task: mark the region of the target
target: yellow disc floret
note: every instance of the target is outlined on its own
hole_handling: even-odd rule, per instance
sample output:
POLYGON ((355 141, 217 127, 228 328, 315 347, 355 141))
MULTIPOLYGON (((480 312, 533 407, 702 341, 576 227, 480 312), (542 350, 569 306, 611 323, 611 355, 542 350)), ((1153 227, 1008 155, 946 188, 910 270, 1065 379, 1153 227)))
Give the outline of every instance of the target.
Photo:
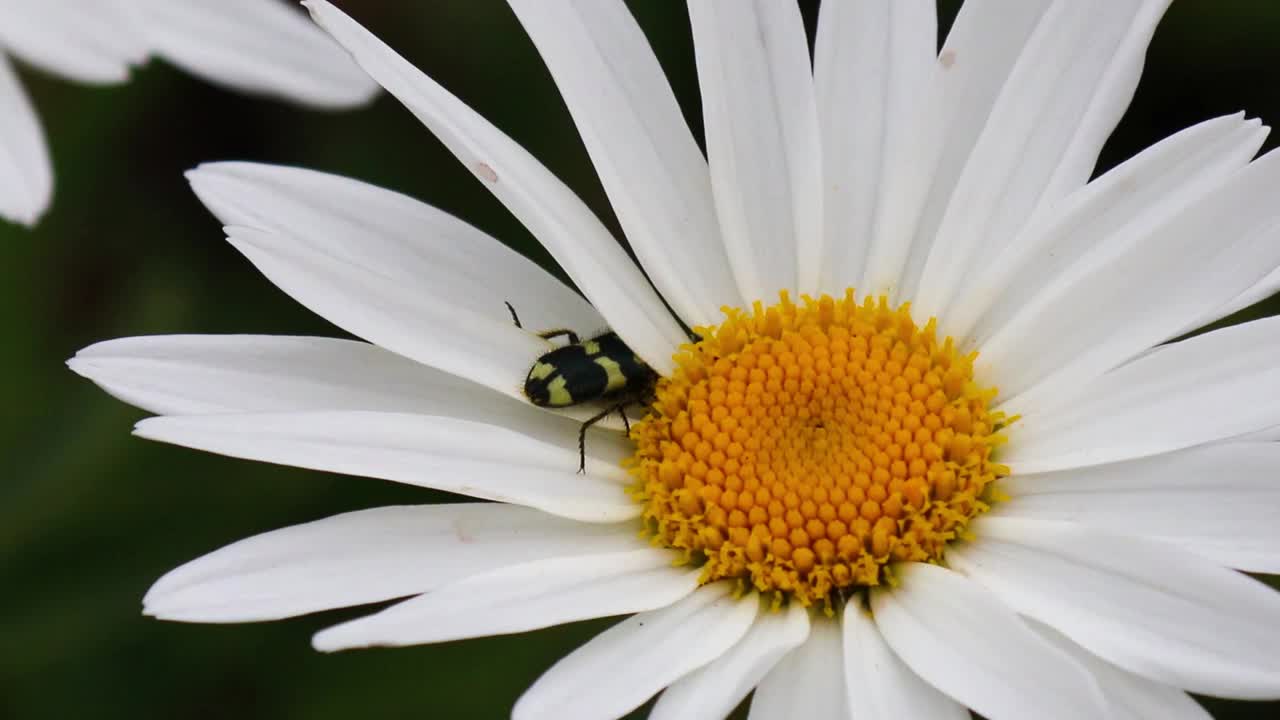
POLYGON ((649 416, 633 427, 635 495, 643 504, 646 527, 656 543, 685 552, 691 561, 703 562, 703 582, 736 577, 764 592, 775 592, 806 604, 832 602, 841 591, 885 583, 888 563, 895 561, 941 561, 946 544, 962 533, 968 521, 988 508, 984 490, 1008 469, 991 461, 1005 418, 987 408, 996 390, 980 388, 972 380, 974 354, 961 354, 950 339, 939 342, 932 319, 923 329, 914 324, 907 305, 892 309, 884 297, 857 303, 852 289, 841 299, 824 296, 794 304, 784 292, 779 304, 766 308, 757 302, 750 312, 730 308, 719 327, 695 328, 702 340, 682 347, 674 374, 659 381, 649 416))

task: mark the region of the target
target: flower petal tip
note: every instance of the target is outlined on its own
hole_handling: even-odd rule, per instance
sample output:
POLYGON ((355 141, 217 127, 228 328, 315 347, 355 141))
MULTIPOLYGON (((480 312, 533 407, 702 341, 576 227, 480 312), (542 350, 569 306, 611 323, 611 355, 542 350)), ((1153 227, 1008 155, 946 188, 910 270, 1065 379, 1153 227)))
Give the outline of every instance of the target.
POLYGON ((157 421, 164 419, 160 417, 149 417, 139 421, 135 424, 132 430, 132 434, 137 437, 144 439, 156 439, 157 435, 154 427, 157 421))
POLYGON ((322 27, 324 27, 324 17, 326 13, 336 10, 331 5, 323 0, 303 0, 302 4, 307 10, 315 22, 322 27))
POLYGON ((197 619, 188 617, 177 608, 170 605, 167 601, 172 597, 172 593, 167 592, 161 587, 163 583, 163 578, 147 591, 142 600, 141 614, 152 619, 167 621, 193 621, 197 619))
POLYGON ((360 641, 350 637, 350 633, 346 631, 344 625, 339 625, 317 632, 312 638, 312 646, 315 651, 326 653, 332 653, 345 650, 371 647, 378 644, 374 642, 360 641))
POLYGON ((18 225, 27 230, 33 230, 39 223, 49 209, 52 199, 52 184, 49 182, 34 190, 35 196, 19 202, 19 206, 0 207, 0 221, 8 221, 18 225))
POLYGON ((66 366, 73 372, 80 376, 88 378, 88 364, 85 359, 79 354, 70 358, 65 361, 66 366))

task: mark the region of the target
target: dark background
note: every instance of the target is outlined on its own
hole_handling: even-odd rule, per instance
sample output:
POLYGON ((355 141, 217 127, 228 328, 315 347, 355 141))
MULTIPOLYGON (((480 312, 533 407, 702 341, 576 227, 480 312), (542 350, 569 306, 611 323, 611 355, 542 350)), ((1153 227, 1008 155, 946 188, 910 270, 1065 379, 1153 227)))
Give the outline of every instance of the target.
MULTIPOLYGON (((361 612, 344 611, 261 625, 208 626, 161 623, 140 616, 140 598, 154 579, 182 562, 250 534, 367 506, 453 499, 414 488, 222 458, 134 439, 128 431, 143 414, 110 398, 62 365, 77 349, 99 340, 137 334, 210 332, 342 335, 273 288, 224 241, 218 224, 195 200, 180 173, 205 160, 240 159, 300 165, 356 177, 415 196, 461 216, 546 264, 547 256, 483 188, 389 96, 362 111, 325 115, 227 93, 154 62, 121 88, 88 88, 22 69, 51 141, 58 187, 53 209, 35 232, 0 223, 0 459, 0 718, 272 718, 500 718, 542 669, 609 623, 584 623, 524 635, 405 649, 320 655, 308 646, 312 632, 361 612)), ((348 11, 542 159, 616 229, 607 203, 550 77, 505 4, 496 0, 346 0, 348 11)), ((1102 169, 1194 121, 1244 109, 1268 122, 1280 121, 1280 2, 1183 0, 1174 4, 1156 37, 1135 103, 1104 153, 1102 169)), ((683 2, 648 0, 631 3, 670 76, 693 127, 701 127, 692 55, 683 2)), ((1216 718, 1276 718, 1280 704, 1209 702, 1216 718)), ((1267 315, 1280 307, 1265 304, 1241 316, 1267 315)), ((944 19, 959 5, 943 0, 944 19)))

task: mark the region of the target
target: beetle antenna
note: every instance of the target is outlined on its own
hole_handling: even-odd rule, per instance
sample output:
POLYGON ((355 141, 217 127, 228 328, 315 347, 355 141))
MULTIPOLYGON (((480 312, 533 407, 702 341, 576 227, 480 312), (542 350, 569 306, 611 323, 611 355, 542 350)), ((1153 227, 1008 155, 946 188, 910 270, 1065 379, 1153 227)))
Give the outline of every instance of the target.
POLYGON ((509 311, 509 312, 516 327, 523 330, 523 327, 514 308, 510 302, 504 300, 504 303, 509 311))

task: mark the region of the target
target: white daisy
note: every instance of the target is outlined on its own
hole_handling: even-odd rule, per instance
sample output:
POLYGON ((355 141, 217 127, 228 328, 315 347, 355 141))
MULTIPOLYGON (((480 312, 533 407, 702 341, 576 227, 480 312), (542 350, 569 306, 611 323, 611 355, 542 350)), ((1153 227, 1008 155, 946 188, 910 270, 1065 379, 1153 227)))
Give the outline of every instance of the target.
POLYGON ((1088 183, 1099 149, 1129 101, 1164 0, 1053 0, 965 3, 939 55, 932 0, 870 0, 822 5, 812 69, 799 12, 787 2, 691 1, 707 146, 704 161, 641 30, 620 1, 512 0, 511 4, 557 81, 630 243, 657 292, 578 198, 524 150, 328 3, 310 0, 312 14, 546 245, 591 304, 476 229, 408 198, 352 181, 302 170, 246 164, 205 165, 189 175, 196 193, 226 225, 230 241, 281 289, 368 343, 303 337, 203 336, 132 338, 91 346, 70 365, 123 400, 160 414, 137 425, 138 435, 233 456, 400 481, 499 502, 370 509, 268 533, 229 546, 165 575, 145 598, 148 615, 195 622, 255 621, 408 597, 380 612, 319 632, 319 650, 439 642, 636 612, 553 666, 517 702, 514 718, 617 718, 661 692, 651 718, 721 718, 754 689, 751 718, 965 718, 969 708, 989 718, 1208 717, 1185 691, 1235 698, 1280 698, 1280 595, 1238 571, 1280 572, 1279 447, 1266 430, 1280 425, 1280 320, 1268 319, 1166 342, 1271 293, 1279 276, 1280 154, 1253 160, 1266 130, 1237 114, 1186 129, 1088 183), (520 390, 531 365, 552 345, 511 323, 504 301, 519 309, 526 328, 614 329, 662 378, 647 414, 629 436, 596 426, 586 439, 586 474, 578 474, 577 420, 530 406, 520 390), (663 302, 702 338, 692 345, 663 302))
POLYGON ((280 0, 0 0, 0 218, 33 226, 50 204, 53 186, 51 161, 39 120, 15 73, 11 57, 50 73, 88 84, 114 84, 126 81, 132 68, 154 55, 212 82, 251 92, 275 95, 318 108, 344 108, 368 103, 377 88, 326 35, 280 0))

